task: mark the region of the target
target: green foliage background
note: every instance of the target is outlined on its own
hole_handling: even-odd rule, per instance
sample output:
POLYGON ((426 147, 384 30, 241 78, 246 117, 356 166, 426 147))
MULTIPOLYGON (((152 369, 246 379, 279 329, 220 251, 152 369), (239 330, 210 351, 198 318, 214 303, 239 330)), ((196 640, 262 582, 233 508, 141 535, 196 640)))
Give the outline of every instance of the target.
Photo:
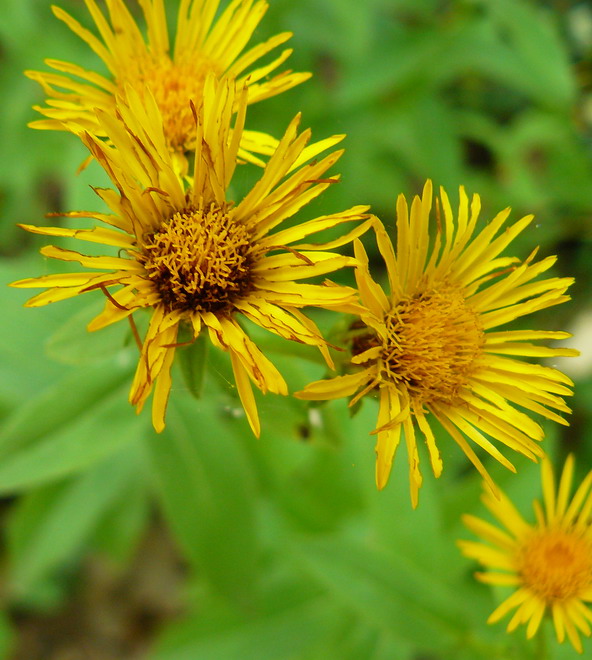
MULTIPOLYGON (((479 479, 449 438, 439 438, 446 470, 436 482, 425 467, 419 510, 410 510, 404 448, 385 492, 375 492, 373 438, 376 404, 368 399, 353 419, 342 401, 311 410, 297 400, 259 396, 263 433, 258 441, 251 436, 240 409, 225 356, 209 353, 202 398, 197 401, 176 369, 166 432, 156 436, 146 414, 137 417, 126 398, 137 355, 124 326, 88 335, 84 326, 102 304, 101 293, 35 310, 22 309, 27 291, 0 287, 0 480, 4 609, 0 619, 0 648, 7 659, 18 645, 18 612, 48 616, 64 607, 79 585, 84 557, 99 554, 124 571, 154 521, 164 521, 186 567, 180 613, 155 631, 148 656, 154 660, 299 659, 493 660, 573 657, 573 649, 556 644, 549 624, 532 643, 484 622, 505 593, 474 582, 474 565, 460 557, 454 540, 469 537, 460 524, 461 512, 481 513, 479 479)), ((540 244, 540 255, 560 254, 556 274, 577 276, 572 303, 536 318, 539 328, 567 329, 590 313, 592 200, 592 11, 588 2, 509 0, 274 0, 257 34, 262 38, 281 30, 293 30, 291 67, 315 72, 312 81, 251 109, 249 123, 279 136, 297 109, 316 138, 347 132, 340 182, 302 214, 303 218, 367 202, 392 229, 396 194, 416 194, 428 176, 455 196, 459 184, 482 195, 485 220, 510 204, 516 217, 533 211, 538 219, 513 247, 522 258, 540 244)), ((17 222, 42 224, 45 212, 100 207, 88 184, 105 185, 104 176, 94 164, 79 176, 73 174, 85 151, 72 136, 28 129, 42 92, 21 71, 42 68, 45 56, 96 66, 96 60, 50 12, 48 0, 3 0, 0 27, 1 157, 0 176, 0 275, 2 283, 55 270, 36 251, 43 242, 15 228, 17 222)), ((568 451, 575 451, 580 476, 592 467, 590 373, 581 367, 576 384, 572 425, 567 430, 547 423, 546 447, 560 464, 568 451)), ((314 355, 261 335, 260 341, 295 390, 324 373, 314 355)), ((539 468, 516 456, 517 476, 490 462, 491 472, 526 513, 539 490, 539 468)), ((59 4, 90 26, 82 1, 62 0, 59 4)), ((327 330, 340 319, 327 313, 316 317, 327 330)))

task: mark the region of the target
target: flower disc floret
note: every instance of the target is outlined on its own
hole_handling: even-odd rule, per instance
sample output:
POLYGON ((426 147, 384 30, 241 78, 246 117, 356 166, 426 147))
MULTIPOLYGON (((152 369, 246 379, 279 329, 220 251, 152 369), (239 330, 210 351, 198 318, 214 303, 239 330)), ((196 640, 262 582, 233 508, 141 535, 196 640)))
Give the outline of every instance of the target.
POLYGON ((451 404, 458 403, 459 393, 468 383, 473 372, 476 358, 481 354, 484 341, 482 328, 478 316, 467 304, 461 292, 455 287, 442 286, 400 302, 385 317, 386 334, 380 359, 384 378, 404 385, 418 406, 439 401, 451 404))
POLYGON ((592 545, 589 539, 584 537, 575 529, 570 527, 566 529, 545 529, 534 534, 530 539, 526 540, 518 555, 518 570, 524 585, 551 606, 554 602, 564 602, 570 599, 580 597, 592 584, 592 545))
POLYGON ((188 208, 177 212, 155 232, 146 237, 140 260, 167 310, 216 312, 229 311, 235 298, 246 295, 251 285, 250 258, 251 235, 244 225, 236 222, 225 207, 218 207, 212 204, 208 209, 188 208))

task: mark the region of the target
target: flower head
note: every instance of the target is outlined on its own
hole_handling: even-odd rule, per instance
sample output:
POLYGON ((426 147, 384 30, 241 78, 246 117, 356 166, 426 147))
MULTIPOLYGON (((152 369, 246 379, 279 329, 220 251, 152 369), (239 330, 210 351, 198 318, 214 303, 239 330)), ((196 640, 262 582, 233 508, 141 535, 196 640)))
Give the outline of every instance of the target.
POLYGON ((476 194, 470 203, 462 187, 458 215, 455 219, 446 193, 442 190, 436 216, 436 230, 430 228, 432 185, 427 181, 421 198, 416 196, 409 211, 404 195, 398 196, 396 251, 380 221, 376 225, 377 244, 387 267, 390 290, 388 295, 371 277, 363 245, 356 240, 356 252, 360 265, 355 269, 358 288, 365 310, 351 326, 351 361, 348 374, 313 383, 295 396, 312 401, 352 396, 351 405, 367 394, 379 394, 376 476, 378 489, 385 487, 403 430, 408 454, 412 505, 417 506, 418 490, 422 482, 416 439, 417 430, 424 436, 435 476, 441 476, 442 463, 432 426, 437 419, 492 487, 496 488, 467 438, 513 471, 514 467, 491 439, 534 459, 543 453, 537 442, 544 436, 540 426, 516 406, 566 424, 555 411, 570 412, 561 396, 570 394, 570 380, 556 369, 532 364, 515 358, 577 355, 577 350, 544 348, 530 341, 566 338, 568 333, 531 330, 499 331, 499 327, 519 317, 570 299, 564 294, 573 280, 566 278, 535 279, 554 264, 555 256, 535 262, 536 249, 522 264, 516 258, 499 256, 508 244, 531 223, 532 216, 524 217, 499 234, 511 210, 503 210, 487 225, 477 232, 480 201, 476 194))
POLYGON ((515 592, 489 616, 488 623, 496 623, 511 611, 516 609, 507 627, 508 633, 525 623, 527 638, 535 636, 545 612, 551 613, 558 641, 563 642, 566 635, 576 650, 583 652, 579 633, 591 636, 592 610, 584 603, 592 601, 592 471, 588 474, 570 501, 574 467, 573 456, 568 456, 557 490, 550 461, 545 458, 542 463, 543 504, 534 501, 535 524, 527 523, 504 493, 497 499, 486 491, 483 496, 484 503, 505 529, 499 527, 471 515, 464 515, 463 522, 485 542, 459 541, 463 555, 478 560, 488 571, 477 574, 477 578, 485 583, 515 587, 515 592))
POLYGON ((171 383, 170 376, 180 326, 188 328, 195 338, 205 330, 214 345, 230 354, 238 391, 253 431, 259 434, 259 422, 250 380, 263 392, 287 393, 285 382, 273 364, 258 349, 237 320, 241 316, 284 338, 318 347, 329 360, 326 345, 314 323, 299 310, 306 305, 346 310, 356 298, 354 289, 329 283, 303 284, 299 280, 325 274, 355 263, 355 259, 330 251, 361 234, 371 225, 362 206, 278 230, 278 226, 326 189, 336 178, 321 178, 343 153, 338 151, 303 165, 303 155, 310 159, 324 150, 327 140, 307 146, 311 131, 298 132, 299 116, 292 121, 255 185, 238 204, 228 196, 245 118, 248 90, 209 76, 202 104, 195 111, 194 126, 196 150, 191 188, 175 168, 171 152, 167 148, 159 108, 152 96, 129 95, 130 105, 119 107, 119 119, 100 109, 97 114, 109 143, 87 133, 80 135, 117 189, 96 190, 113 213, 72 212, 67 217, 88 217, 111 227, 98 226, 88 229, 24 226, 28 231, 53 236, 68 236, 121 249, 119 256, 89 256, 50 245, 41 249, 45 256, 78 263, 101 271, 57 274, 17 281, 12 286, 47 288, 26 303, 33 308, 100 288, 108 298, 104 311, 89 324, 91 331, 132 316, 139 309, 150 309, 151 319, 144 340, 137 336, 141 353, 129 399, 140 410, 153 389, 153 423, 158 432, 164 428, 165 411, 171 383), (350 232, 325 245, 293 244, 316 232, 352 221, 356 224, 350 232), (235 125, 230 126, 234 108, 238 108, 235 125))
MULTIPOLYGON (((180 0, 174 48, 170 45, 164 0, 139 0, 147 28, 147 39, 143 35, 123 0, 107 0, 108 19, 101 11, 94 0, 84 0, 100 34, 100 39, 59 7, 53 7, 54 13, 103 60, 110 74, 105 75, 67 62, 49 59, 45 62, 58 73, 28 71, 27 75, 41 85, 49 97, 46 107, 35 108, 48 119, 35 121, 31 125, 38 128, 76 130, 75 124, 99 135, 104 135, 104 129, 95 114, 95 107, 114 114, 117 100, 130 87, 138 91, 147 89, 154 97, 161 113, 167 145, 181 157, 194 149, 195 133, 190 101, 199 106, 207 75, 226 76, 248 85, 248 102, 253 103, 278 94, 308 79, 311 74, 286 71, 268 78, 290 55, 291 49, 284 50, 272 61, 253 69, 253 65, 290 38, 291 33, 282 33, 245 50, 268 5, 263 0, 235 0, 216 18, 220 0, 180 0)), ((245 149, 269 154, 276 142, 268 136, 254 132, 243 132, 242 155, 247 156, 245 149)))

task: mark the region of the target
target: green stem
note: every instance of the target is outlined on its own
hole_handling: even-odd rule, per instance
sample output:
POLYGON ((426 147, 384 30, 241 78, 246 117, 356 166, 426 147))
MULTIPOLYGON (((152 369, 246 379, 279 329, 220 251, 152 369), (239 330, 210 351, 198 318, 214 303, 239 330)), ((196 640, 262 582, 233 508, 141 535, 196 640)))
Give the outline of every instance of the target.
POLYGON ((535 654, 534 656, 535 660, 547 660, 550 658, 549 653, 549 649, 547 639, 547 621, 543 621, 537 633, 536 637, 535 654))

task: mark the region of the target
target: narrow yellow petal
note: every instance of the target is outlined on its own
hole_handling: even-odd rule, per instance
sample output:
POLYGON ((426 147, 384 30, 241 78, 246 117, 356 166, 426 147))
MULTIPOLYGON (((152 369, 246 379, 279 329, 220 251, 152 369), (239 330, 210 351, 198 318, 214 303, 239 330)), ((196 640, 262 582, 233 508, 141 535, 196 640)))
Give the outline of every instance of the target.
MULTIPOLYGON (((380 491, 385 487, 388 482, 395 454, 400 441, 401 425, 397 424, 394 428, 389 428, 377 434, 377 441, 375 449, 377 457, 376 462, 376 481, 377 487, 380 491)), ((378 421, 378 427, 385 427, 389 421, 397 417, 401 410, 401 404, 398 392, 390 388, 382 388, 380 391, 380 397, 378 421)))
POLYGON ((256 438, 260 436, 260 423, 255 400, 249 378, 246 370, 243 366, 240 360, 231 348, 230 354, 234 375, 240 399, 246 414, 250 426, 256 438))
POLYGON ((361 242, 357 238, 354 242, 355 255, 360 265, 356 270, 356 280, 359 289, 362 302, 377 318, 381 318, 388 310, 390 305, 387 298, 382 289, 372 278, 368 270, 368 258, 361 242))
POLYGON ((364 370, 357 373, 341 376, 337 376, 331 379, 316 381, 307 385, 304 389, 298 392, 294 393, 294 397, 305 400, 328 400, 341 398, 350 396, 367 383, 371 377, 369 370, 364 370))
MULTIPOLYGON (((155 430, 159 433, 165 428, 165 419, 167 406, 172 382, 171 377, 171 369, 175 353, 175 348, 168 348, 165 354, 162 366, 159 375, 156 377, 154 391, 152 409, 152 422, 155 430)), ((174 327, 175 332, 170 334, 170 338, 173 343, 176 339, 176 327, 174 327)))
POLYGON ((515 592, 499 606, 494 611, 488 618, 487 623, 492 624, 497 622, 503 618, 512 610, 517 607, 518 607, 530 597, 529 593, 524 589, 520 589, 515 592))

